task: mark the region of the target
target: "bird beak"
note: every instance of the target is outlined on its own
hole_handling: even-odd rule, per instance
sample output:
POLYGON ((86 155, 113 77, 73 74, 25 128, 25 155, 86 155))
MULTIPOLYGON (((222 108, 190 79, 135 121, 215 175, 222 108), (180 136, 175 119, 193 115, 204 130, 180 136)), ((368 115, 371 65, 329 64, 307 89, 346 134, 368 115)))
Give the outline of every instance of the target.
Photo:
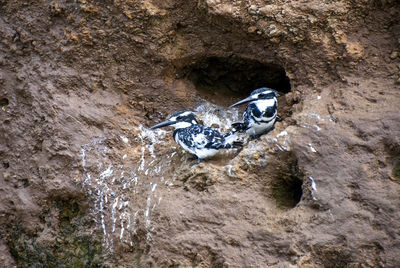
POLYGON ((150 128, 151 130, 159 128, 166 126, 168 126, 177 122, 173 121, 167 120, 165 121, 160 123, 150 128))
POLYGON ((238 105, 243 104, 254 100, 257 98, 254 98, 251 96, 248 97, 230 106, 230 108, 234 107, 238 105))

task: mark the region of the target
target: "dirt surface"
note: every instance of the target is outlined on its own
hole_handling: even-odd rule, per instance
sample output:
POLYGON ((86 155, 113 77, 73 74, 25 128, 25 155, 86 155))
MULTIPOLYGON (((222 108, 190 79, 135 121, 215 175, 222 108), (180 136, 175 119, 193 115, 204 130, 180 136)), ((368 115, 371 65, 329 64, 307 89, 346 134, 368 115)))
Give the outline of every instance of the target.
POLYGON ((219 0, 181 1, 175 0, 115 1, 0 1, 0 267, 394 267, 398 266, 400 253, 400 4, 396 1, 231 1, 219 0), (189 156, 173 142, 171 129, 149 131, 148 127, 165 119, 169 114, 184 109, 195 110, 203 123, 227 132, 231 123, 239 118, 243 108, 229 110, 228 106, 261 86, 272 87, 280 91, 278 112, 282 119, 269 134, 246 143, 242 150, 230 151, 190 168, 189 156))

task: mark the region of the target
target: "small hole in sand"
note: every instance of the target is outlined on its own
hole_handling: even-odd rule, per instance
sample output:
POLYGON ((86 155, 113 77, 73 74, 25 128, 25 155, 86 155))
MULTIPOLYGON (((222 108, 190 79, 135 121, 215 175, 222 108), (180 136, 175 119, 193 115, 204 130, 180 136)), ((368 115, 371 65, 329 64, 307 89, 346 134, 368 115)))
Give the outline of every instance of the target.
POLYGON ((279 165, 271 183, 272 194, 275 199, 277 203, 278 207, 285 208, 293 208, 300 202, 302 195, 303 174, 298 165, 297 160, 293 154, 287 152, 286 156, 278 157, 281 164, 283 165, 279 165))
POLYGON ((9 100, 6 98, 1 98, 0 101, 0 106, 5 106, 9 104, 9 100))

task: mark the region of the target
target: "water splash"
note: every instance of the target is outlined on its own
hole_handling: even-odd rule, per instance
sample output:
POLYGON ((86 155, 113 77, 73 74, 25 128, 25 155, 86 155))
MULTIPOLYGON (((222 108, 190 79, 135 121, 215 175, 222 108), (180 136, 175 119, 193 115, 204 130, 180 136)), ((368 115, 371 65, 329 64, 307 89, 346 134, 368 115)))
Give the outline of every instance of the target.
POLYGON ((198 106, 195 110, 196 114, 201 120, 205 126, 217 126, 218 131, 225 133, 230 132, 232 123, 239 121, 239 110, 235 108, 236 109, 227 109, 211 103, 206 102, 198 106))
MULTIPOLYGON (((136 223, 141 216, 145 219, 146 238, 150 238, 152 229, 150 218, 151 212, 162 198, 155 194, 160 175, 165 177, 164 173, 173 159, 173 155, 166 161, 160 161, 161 157, 155 154, 155 147, 164 142, 167 132, 163 130, 151 131, 139 125, 131 131, 138 134, 129 140, 125 135, 117 135, 111 138, 98 138, 89 143, 82 146, 80 151, 81 163, 84 176, 81 184, 93 201, 91 213, 94 221, 103 234, 103 245, 108 253, 112 252, 116 240, 133 246, 134 237, 137 233, 137 229, 142 227, 136 223), (123 149, 116 150, 109 147, 107 141, 117 141, 122 145, 123 149), (140 155, 129 153, 131 148, 139 149, 140 155), (134 156, 140 157, 139 161, 128 160, 134 156), (150 201, 143 200, 147 191, 150 201), (153 186, 149 189, 145 188, 149 183, 153 186), (157 202, 153 202, 152 197, 157 197, 157 202), (119 163, 115 164, 115 159, 121 159, 119 163)), ((161 185, 168 188, 167 184, 161 185)), ((147 239, 149 243, 152 239, 147 239)))
POLYGON ((290 151, 290 145, 291 141, 290 140, 290 136, 287 130, 283 130, 274 137, 269 136, 266 136, 266 140, 271 143, 275 145, 279 151, 290 151))
MULTIPOLYGON (((103 235, 103 245, 107 253, 113 252, 114 243, 125 243, 132 246, 137 239, 143 239, 150 244, 153 240, 152 234, 154 230, 153 221, 154 212, 163 200, 161 193, 163 188, 167 189, 174 185, 175 176, 171 177, 174 167, 171 162, 177 161, 177 146, 171 146, 171 131, 167 129, 150 130, 140 124, 128 132, 118 133, 110 137, 102 137, 94 139, 89 143, 81 146, 80 155, 83 174, 81 184, 93 202, 91 212, 94 222, 103 235), (144 238, 137 237, 144 233, 144 238), (145 232, 137 232, 141 229, 145 232)), ((207 126, 217 125, 220 132, 227 133, 230 129, 232 123, 238 121, 238 109, 228 110, 213 104, 204 103, 195 109, 197 117, 207 126)))
POLYGON ((312 112, 307 115, 310 117, 315 118, 319 121, 324 121, 326 120, 319 115, 319 114, 312 112))
POLYGON ((277 134, 276 138, 283 137, 288 135, 288 132, 285 130, 283 131, 278 134, 277 134))
POLYGON ((121 135, 120 137, 123 142, 127 144, 129 144, 129 139, 126 137, 121 135))
POLYGON ((157 144, 164 143, 163 139, 167 133, 168 132, 161 129, 158 129, 154 131, 153 131, 146 128, 141 125, 139 125, 138 129, 140 133, 139 136, 140 139, 142 144, 142 153, 140 161, 140 170, 144 171, 145 161, 145 153, 147 149, 153 159, 154 158, 156 157, 154 153, 154 145, 157 144))
POLYGON ((311 191, 311 195, 313 200, 317 200, 317 198, 315 196, 314 192, 318 192, 317 191, 316 185, 314 180, 310 175, 309 178, 311 182, 311 186, 312 190, 311 191))
POLYGON ((311 143, 308 144, 311 152, 316 153, 317 152, 315 148, 313 147, 311 143))

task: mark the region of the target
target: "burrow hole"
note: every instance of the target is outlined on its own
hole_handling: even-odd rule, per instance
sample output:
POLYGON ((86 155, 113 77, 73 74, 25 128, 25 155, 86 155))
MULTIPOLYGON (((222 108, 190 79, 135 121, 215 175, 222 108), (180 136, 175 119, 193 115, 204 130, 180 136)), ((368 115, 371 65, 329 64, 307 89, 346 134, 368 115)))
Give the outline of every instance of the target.
POLYGON ((301 169, 298 165, 297 157, 291 152, 280 152, 277 156, 273 163, 270 163, 270 165, 274 166, 274 170, 267 172, 273 175, 270 182, 270 188, 272 192, 272 195, 276 201, 278 207, 283 208, 293 208, 300 202, 303 192, 302 188, 304 175, 301 169))
MULTIPOLYGON (((270 63, 266 63, 252 59, 247 59, 235 56, 229 57, 205 57, 194 61, 185 67, 178 70, 178 77, 184 77, 190 81, 194 86, 199 96, 209 102, 225 107, 227 107, 241 99, 249 96, 252 91, 261 87, 268 87, 277 90, 280 94, 278 101, 278 115, 283 119, 291 116, 291 105, 288 104, 285 94, 291 92, 291 84, 284 68, 278 64, 270 63)), ((300 202, 302 195, 303 175, 298 165, 296 157, 291 152, 280 153, 270 165, 274 170, 268 168, 264 170, 269 190, 270 189, 278 207, 285 208, 293 208, 300 202)))
POLYGON ((0 106, 7 106, 9 104, 9 100, 6 98, 0 98, 0 106))
MULTIPOLYGON (((225 107, 249 95, 254 90, 261 87, 268 87, 279 91, 282 96, 291 91, 290 81, 283 67, 279 65, 271 63, 263 63, 259 61, 251 59, 247 59, 235 56, 229 57, 208 57, 197 60, 192 64, 180 70, 180 74, 184 74, 194 85, 200 97, 208 101, 225 107)), ((280 102, 280 107, 286 106, 283 99, 280 102)))

